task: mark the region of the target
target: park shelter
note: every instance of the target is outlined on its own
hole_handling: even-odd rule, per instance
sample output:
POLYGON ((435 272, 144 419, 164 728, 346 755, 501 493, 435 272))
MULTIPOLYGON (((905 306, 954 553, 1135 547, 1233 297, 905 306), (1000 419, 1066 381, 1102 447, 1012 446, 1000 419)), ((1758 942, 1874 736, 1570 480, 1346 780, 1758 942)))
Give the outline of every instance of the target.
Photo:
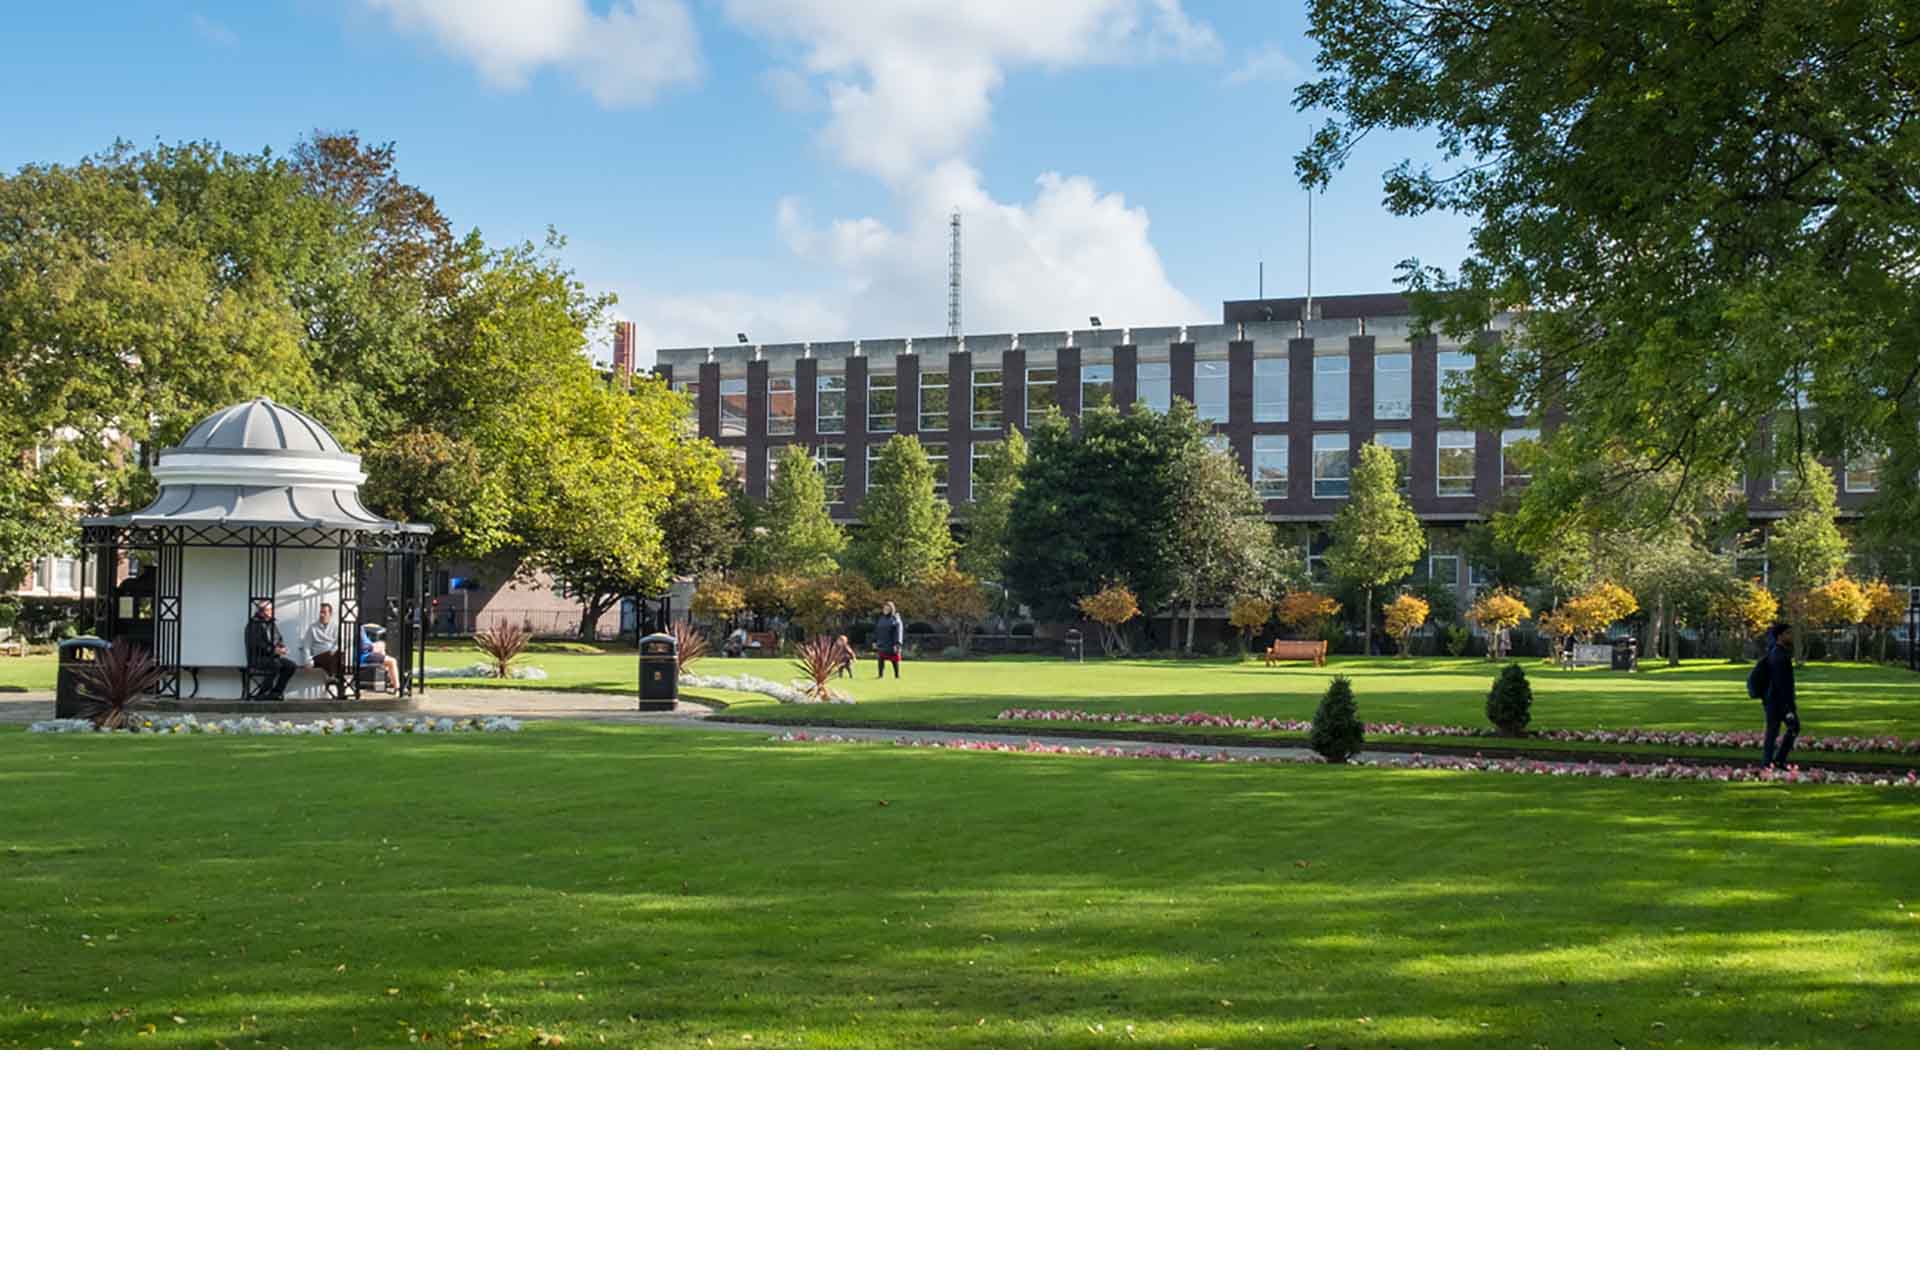
MULTIPOLYGON (((124 637, 148 650, 163 670, 158 696, 182 699, 250 699, 259 689, 247 669, 244 629, 260 603, 270 600, 292 658, 306 666, 298 638, 324 603, 332 603, 342 649, 353 653, 363 624, 383 628, 388 653, 399 661, 402 697, 425 687, 421 625, 428 526, 385 520, 360 501, 361 462, 314 418, 264 398, 222 408, 196 424, 177 447, 161 450, 151 469, 159 491, 139 512, 82 520, 88 572, 101 585, 94 596, 95 633, 108 640, 124 637)), ((317 671, 302 671, 287 689, 287 698, 359 698, 368 676, 350 661, 336 682, 317 671)))

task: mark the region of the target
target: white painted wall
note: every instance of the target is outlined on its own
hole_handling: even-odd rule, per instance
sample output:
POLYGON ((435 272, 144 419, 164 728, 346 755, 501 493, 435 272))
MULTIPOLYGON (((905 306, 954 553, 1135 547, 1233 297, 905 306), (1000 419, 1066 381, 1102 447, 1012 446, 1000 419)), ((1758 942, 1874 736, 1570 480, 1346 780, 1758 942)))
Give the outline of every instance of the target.
MULTIPOLYGON (((241 694, 237 669, 245 664, 244 630, 248 619, 248 553, 242 549, 188 548, 183 549, 181 666, 201 666, 199 696, 211 699, 238 699, 241 694)), ((278 554, 275 617, 294 661, 304 665, 310 660, 300 644, 300 634, 317 616, 321 601, 334 604, 337 623, 340 585, 338 551, 328 550, 283 550, 278 554)), ((288 683, 287 698, 315 699, 325 697, 325 674, 318 671, 301 671, 288 683)), ((190 677, 183 684, 183 694, 193 689, 190 677)))

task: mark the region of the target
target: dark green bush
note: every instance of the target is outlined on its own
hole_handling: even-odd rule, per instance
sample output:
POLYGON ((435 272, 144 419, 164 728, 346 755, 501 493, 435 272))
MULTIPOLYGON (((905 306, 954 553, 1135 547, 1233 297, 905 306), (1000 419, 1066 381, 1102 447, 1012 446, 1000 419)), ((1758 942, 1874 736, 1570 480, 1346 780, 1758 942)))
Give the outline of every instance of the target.
POLYGON ((1454 657, 1466 656, 1471 646, 1472 636, 1470 628, 1455 625, 1445 628, 1445 646, 1447 653, 1454 657))
POLYGON ((1345 761, 1361 750, 1364 744, 1364 729, 1349 680, 1342 675, 1331 681, 1314 715, 1309 736, 1312 748, 1328 761, 1337 763, 1345 761))
POLYGON ((1490 722, 1504 735, 1517 736, 1524 733, 1531 718, 1532 689, 1524 670, 1520 663, 1511 663, 1504 667, 1492 684, 1486 703, 1486 713, 1490 722))

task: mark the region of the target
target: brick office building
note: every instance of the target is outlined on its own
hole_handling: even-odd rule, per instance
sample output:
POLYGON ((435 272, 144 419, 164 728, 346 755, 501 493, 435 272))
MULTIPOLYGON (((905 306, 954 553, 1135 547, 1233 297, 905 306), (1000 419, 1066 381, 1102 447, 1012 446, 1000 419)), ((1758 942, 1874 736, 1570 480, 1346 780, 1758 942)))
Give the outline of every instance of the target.
MULTIPOLYGON (((1374 440, 1401 455, 1409 500, 1429 532, 1429 572, 1469 596, 1477 584, 1455 541, 1458 529, 1526 479, 1508 446, 1539 434, 1518 413, 1505 431, 1471 431, 1456 424, 1445 386, 1446 374, 1471 369, 1475 356, 1440 336, 1412 337, 1409 301, 1400 293, 1316 297, 1309 319, 1304 298, 1226 301, 1220 325, 1088 330, 660 350, 656 371, 695 397, 701 434, 735 453, 749 494, 765 497, 770 456, 789 443, 805 447, 826 474, 835 518, 854 519, 879 449, 897 433, 917 433, 944 479, 943 494, 959 509, 968 500, 977 452, 1052 403, 1072 419, 1096 401, 1126 404, 1138 397, 1163 410, 1175 396, 1189 400, 1251 477, 1272 522, 1299 526, 1301 547, 1317 562, 1361 445, 1374 440)), ((1870 466, 1839 469, 1842 509, 1858 509, 1878 484, 1870 466)), ((1757 519, 1777 514, 1772 476, 1751 475, 1747 499, 1757 519)))

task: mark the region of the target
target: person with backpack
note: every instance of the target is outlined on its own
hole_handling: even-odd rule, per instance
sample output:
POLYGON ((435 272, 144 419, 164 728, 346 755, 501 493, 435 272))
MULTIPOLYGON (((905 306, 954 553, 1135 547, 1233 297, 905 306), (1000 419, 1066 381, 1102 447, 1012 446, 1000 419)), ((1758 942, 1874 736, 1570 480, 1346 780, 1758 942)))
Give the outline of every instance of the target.
POLYGON ((1748 695, 1762 701, 1765 712, 1765 737, 1763 747, 1763 768, 1785 768, 1800 728, 1794 682, 1791 629, 1787 623, 1775 623, 1769 630, 1768 648, 1748 676, 1748 695))

